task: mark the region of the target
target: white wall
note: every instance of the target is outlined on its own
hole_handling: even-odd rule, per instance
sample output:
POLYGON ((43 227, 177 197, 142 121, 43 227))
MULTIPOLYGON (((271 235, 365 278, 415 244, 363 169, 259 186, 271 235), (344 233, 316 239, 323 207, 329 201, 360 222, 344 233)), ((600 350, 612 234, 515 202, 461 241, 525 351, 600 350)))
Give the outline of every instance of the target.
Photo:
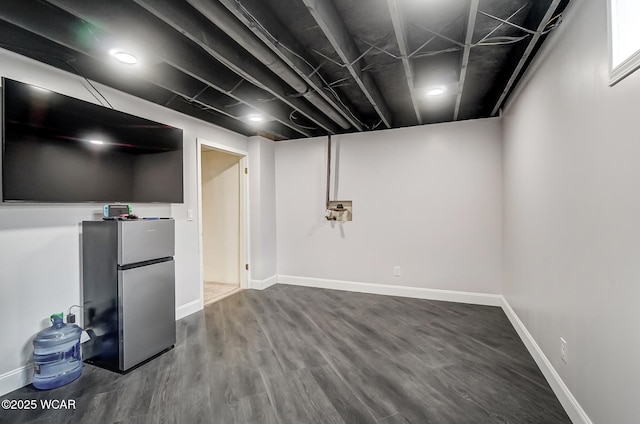
POLYGON ((338 179, 337 190, 331 189, 332 199, 353 201, 353 222, 331 223, 324 219, 325 206, 327 138, 276 143, 276 186, 278 273, 282 275, 484 293, 499 293, 501 280, 501 124, 498 118, 335 136, 333 155, 339 165, 333 172, 332 180, 338 179), (393 266, 401 266, 402 277, 393 277, 393 266))
MULTIPOLYGON (((0 395, 23 384, 28 372, 19 372, 31 358, 32 351, 31 342, 33 335, 46 326, 48 316, 53 312, 67 311, 68 307, 80 303, 80 221, 95 219, 101 212, 101 205, 93 204, 71 205, 46 205, 0 204, 0 309, 11 324, 3 327, 0 348, 0 395)), ((201 298, 199 276, 198 228, 197 221, 186 221, 188 209, 197 210, 197 189, 196 138, 202 138, 243 150, 247 149, 247 137, 238 135, 109 88, 96 84, 116 109, 184 129, 184 204, 162 205, 134 205, 134 211, 140 215, 173 216, 176 220, 176 306, 179 308, 196 303, 201 298)), ((95 103, 94 97, 87 91, 81 78, 0 49, 0 75, 45 87, 61 93, 95 103)))
POLYGON ((202 165, 202 204, 203 226, 203 277, 205 281, 239 285, 239 263, 240 199, 239 189, 240 185, 239 165, 240 157, 213 150, 204 150, 201 155, 202 165))
POLYGON ((249 142, 249 185, 251 202, 250 206, 250 229, 252 236, 252 242, 250 254, 250 271, 251 279, 255 282, 260 282, 273 277, 277 274, 276 230, 275 179, 275 143, 262 137, 250 137, 249 142))
POLYGON ((504 294, 573 394, 594 423, 630 424, 639 422, 640 406, 637 397, 640 380, 640 185, 640 140, 638 136, 638 107, 640 100, 640 71, 612 87, 608 87, 607 13, 605 0, 585 0, 570 4, 564 22, 542 50, 516 100, 507 108, 504 118, 505 243, 504 294), (568 364, 560 360, 560 336, 568 341, 568 364))

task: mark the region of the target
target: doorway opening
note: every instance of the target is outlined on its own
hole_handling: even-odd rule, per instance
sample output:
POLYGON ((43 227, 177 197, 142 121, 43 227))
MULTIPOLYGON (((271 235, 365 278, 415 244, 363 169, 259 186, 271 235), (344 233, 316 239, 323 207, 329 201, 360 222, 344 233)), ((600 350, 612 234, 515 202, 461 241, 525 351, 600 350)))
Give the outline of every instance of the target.
POLYGON ((246 153, 237 151, 199 140, 199 182, 201 241, 201 297, 203 306, 210 304, 229 296, 246 287, 246 251, 246 176, 245 171, 246 153))

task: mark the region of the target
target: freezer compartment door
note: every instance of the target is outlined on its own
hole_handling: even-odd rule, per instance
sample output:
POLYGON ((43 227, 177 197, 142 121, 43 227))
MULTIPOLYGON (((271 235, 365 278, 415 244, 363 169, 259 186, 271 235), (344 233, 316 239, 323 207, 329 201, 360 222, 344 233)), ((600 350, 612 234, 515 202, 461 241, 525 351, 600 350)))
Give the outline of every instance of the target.
POLYGON ((119 237, 118 260, 118 265, 126 265, 161 258, 170 257, 174 256, 175 250, 175 241, 174 220, 171 219, 151 220, 119 221, 118 226, 119 237))
POLYGON ((175 344, 176 336, 175 309, 175 268, 173 259, 150 265, 118 271, 119 332, 120 336, 119 351, 119 367, 121 371, 125 371, 175 344))

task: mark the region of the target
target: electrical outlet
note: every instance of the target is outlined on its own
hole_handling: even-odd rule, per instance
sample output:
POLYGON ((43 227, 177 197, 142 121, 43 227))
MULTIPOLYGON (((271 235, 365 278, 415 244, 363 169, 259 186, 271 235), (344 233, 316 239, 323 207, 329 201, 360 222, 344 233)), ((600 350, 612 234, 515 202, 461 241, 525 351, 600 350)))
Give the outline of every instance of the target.
POLYGON ((567 343, 565 339, 561 337, 560 339, 561 343, 561 358, 564 363, 567 363, 567 343))
POLYGON ((393 275, 397 277, 401 276, 401 268, 398 266, 394 266, 393 273, 393 275))

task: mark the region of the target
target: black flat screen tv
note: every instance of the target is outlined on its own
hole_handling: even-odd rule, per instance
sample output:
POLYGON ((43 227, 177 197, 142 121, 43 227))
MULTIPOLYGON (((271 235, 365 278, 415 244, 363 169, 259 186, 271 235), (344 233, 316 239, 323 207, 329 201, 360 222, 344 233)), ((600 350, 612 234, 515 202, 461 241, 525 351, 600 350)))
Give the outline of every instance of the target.
POLYGON ((168 203, 183 203, 183 130, 138 117, 6 78, 2 79, 2 202, 15 202, 77 203, 81 202, 168 203))

